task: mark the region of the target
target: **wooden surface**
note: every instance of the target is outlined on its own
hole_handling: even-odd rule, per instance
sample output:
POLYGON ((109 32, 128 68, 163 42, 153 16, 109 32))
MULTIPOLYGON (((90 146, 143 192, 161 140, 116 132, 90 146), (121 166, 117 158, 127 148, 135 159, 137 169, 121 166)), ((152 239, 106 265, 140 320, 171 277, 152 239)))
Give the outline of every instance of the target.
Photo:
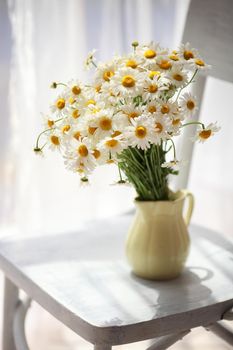
POLYGON ((116 218, 87 224, 85 228, 79 232, 70 232, 47 236, 32 236, 31 238, 7 237, 0 241, 0 266, 10 279, 53 315, 84 338, 95 344, 108 343, 114 345, 147 339, 201 325, 205 325, 220 319, 223 312, 233 305, 233 243, 212 231, 194 226, 190 228, 192 243, 192 247, 186 270, 178 279, 167 282, 156 282, 143 280, 133 275, 124 258, 124 240, 132 217, 127 215, 116 218))

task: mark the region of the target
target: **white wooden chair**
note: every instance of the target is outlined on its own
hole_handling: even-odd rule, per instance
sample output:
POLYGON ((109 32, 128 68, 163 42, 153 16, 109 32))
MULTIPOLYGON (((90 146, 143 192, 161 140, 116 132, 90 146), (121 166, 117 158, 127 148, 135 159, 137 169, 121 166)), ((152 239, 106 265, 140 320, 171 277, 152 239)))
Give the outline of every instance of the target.
MULTIPOLYGON (((3 350, 27 350, 28 346, 24 333, 24 320, 32 298, 55 317, 78 334, 93 344, 95 350, 110 350, 114 345, 134 342, 155 338, 154 343, 146 350, 161 350, 166 349, 190 332, 192 328, 201 326, 214 332, 233 346, 233 333, 220 320, 233 320, 233 242, 214 232, 197 226, 191 226, 192 248, 185 272, 178 279, 166 282, 145 281, 132 275, 124 258, 123 249, 126 231, 131 220, 131 215, 125 215, 113 219, 88 224, 83 232, 68 233, 56 235, 25 238, 5 236, 0 242, 0 266, 5 275, 4 320, 3 327, 3 350), (28 296, 24 301, 19 295, 19 290, 23 290, 28 296)), ((230 63, 232 55, 231 38, 232 28, 232 2, 228 0, 196 0, 191 2, 183 41, 189 41, 205 53, 204 57, 218 69, 210 74, 232 81, 233 75, 233 67, 230 63), (219 70, 218 61, 225 62, 226 69, 219 70), (231 51, 226 57, 220 55, 226 47, 231 51), (217 49, 218 55, 214 54, 217 49)), ((197 92, 200 100, 205 87, 205 78, 201 76, 197 92)), ((180 181, 180 187, 185 187, 188 179, 187 170, 180 181)), ((185 147, 187 158, 192 154, 192 148, 185 147)))
MULTIPOLYGON (((193 86, 192 92, 196 95, 199 107, 199 112, 194 116, 197 121, 200 115, 202 101, 208 77, 210 76, 233 83, 233 23, 233 2, 230 0, 191 0, 186 20, 182 41, 184 43, 189 42, 201 52, 205 61, 212 65, 212 69, 208 72, 208 76, 204 75, 199 75, 195 78, 196 82, 193 86)), ((192 159, 193 148, 194 144, 190 142, 190 137, 194 134, 196 126, 192 126, 184 129, 184 136, 179 146, 180 152, 182 155, 182 159, 192 159)), ((191 160, 181 171, 175 183, 177 188, 187 188, 191 164, 191 160)))

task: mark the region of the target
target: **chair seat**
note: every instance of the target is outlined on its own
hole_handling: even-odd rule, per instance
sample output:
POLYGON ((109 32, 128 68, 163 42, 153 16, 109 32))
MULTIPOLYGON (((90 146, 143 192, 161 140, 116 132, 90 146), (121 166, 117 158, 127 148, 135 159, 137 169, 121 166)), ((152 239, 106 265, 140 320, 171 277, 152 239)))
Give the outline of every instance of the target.
POLYGON ((129 225, 132 219, 132 215, 123 215, 113 219, 91 222, 77 232, 71 232, 47 235, 24 237, 14 236, 6 237, 0 241, 0 266, 7 277, 15 284, 54 316, 81 336, 92 343, 98 343, 111 341, 111 345, 122 344, 143 340, 202 325, 207 325, 220 319, 224 312, 233 305, 233 243, 225 237, 205 228, 190 225, 191 245, 191 250, 186 269, 179 278, 169 281, 161 282, 144 280, 132 274, 124 256, 124 243, 129 225))

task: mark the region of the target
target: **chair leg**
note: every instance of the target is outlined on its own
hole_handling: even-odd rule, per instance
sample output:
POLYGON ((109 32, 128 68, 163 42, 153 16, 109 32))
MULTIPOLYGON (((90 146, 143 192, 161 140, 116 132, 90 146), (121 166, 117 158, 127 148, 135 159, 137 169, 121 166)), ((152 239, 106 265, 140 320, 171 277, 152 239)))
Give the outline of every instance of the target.
POLYGON ((5 277, 4 294, 4 302, 3 321, 3 325, 2 346, 2 350, 16 350, 13 333, 13 325, 14 313, 17 305, 18 299, 18 289, 11 281, 6 278, 5 277))
POLYGON ((221 338, 229 344, 233 346, 233 330, 228 327, 224 325, 219 323, 220 322, 216 322, 216 323, 210 325, 204 328, 211 331, 216 335, 221 338))
POLYGON ((112 346, 108 345, 95 345, 94 348, 94 350, 112 350, 112 346))

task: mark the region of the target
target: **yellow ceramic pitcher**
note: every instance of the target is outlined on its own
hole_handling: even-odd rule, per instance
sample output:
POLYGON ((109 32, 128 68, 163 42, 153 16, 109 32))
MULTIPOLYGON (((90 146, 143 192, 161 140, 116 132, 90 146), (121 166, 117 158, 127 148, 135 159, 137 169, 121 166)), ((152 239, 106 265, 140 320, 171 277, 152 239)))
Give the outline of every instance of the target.
POLYGON ((135 201, 136 207, 136 215, 129 231, 126 246, 126 252, 128 260, 135 274, 146 279, 151 279, 162 280, 175 278, 181 273, 188 255, 190 242, 187 227, 190 221, 194 204, 194 198, 192 194, 186 190, 182 190, 172 194, 171 200, 167 201, 135 201), (186 214, 183 218, 183 207, 186 198, 190 199, 189 200, 186 214))

